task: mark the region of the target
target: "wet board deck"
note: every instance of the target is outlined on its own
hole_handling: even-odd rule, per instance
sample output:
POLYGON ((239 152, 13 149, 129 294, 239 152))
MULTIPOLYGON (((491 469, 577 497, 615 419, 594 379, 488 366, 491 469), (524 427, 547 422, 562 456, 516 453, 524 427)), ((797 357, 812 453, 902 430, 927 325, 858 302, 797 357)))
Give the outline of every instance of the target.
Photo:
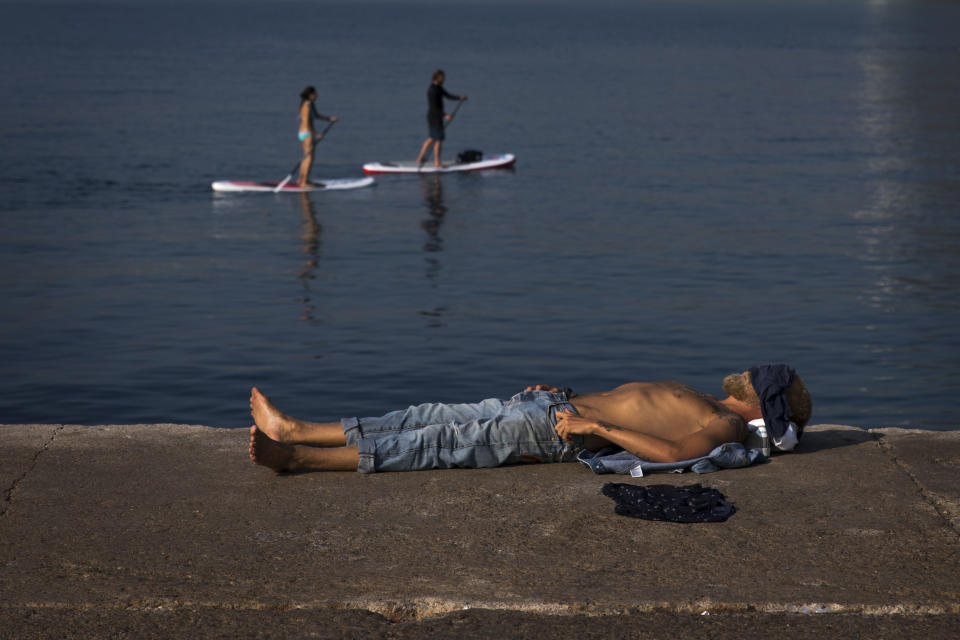
MULTIPOLYGON (((318 191, 355 189, 374 185, 374 178, 367 176, 359 178, 333 179, 312 182, 310 186, 300 187, 294 182, 289 182, 278 192, 287 193, 310 192, 318 191)), ((276 187, 281 183, 277 181, 217 181, 212 183, 212 189, 217 192, 277 192, 276 187)))
POLYGON ((429 162, 420 165, 414 161, 382 162, 364 163, 363 168, 364 173, 371 174, 406 173, 440 173, 470 171, 508 167, 514 164, 516 159, 513 154, 505 153, 485 157, 481 160, 469 163, 453 163, 440 168, 435 167, 429 162))

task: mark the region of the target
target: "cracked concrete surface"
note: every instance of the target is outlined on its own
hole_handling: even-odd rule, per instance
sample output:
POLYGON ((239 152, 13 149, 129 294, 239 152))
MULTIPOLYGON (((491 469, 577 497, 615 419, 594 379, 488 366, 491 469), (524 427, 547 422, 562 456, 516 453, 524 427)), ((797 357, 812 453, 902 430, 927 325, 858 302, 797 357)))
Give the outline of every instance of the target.
POLYGON ((898 429, 876 429, 871 431, 891 457, 912 480, 921 494, 960 535, 960 503, 957 492, 958 478, 960 474, 960 441, 954 432, 938 432, 898 429))
POLYGON ((3 448, 3 454, 7 459, 0 467, 0 487, 3 491, 0 506, 0 515, 4 514, 10 502, 17 486, 27 475, 36 464, 39 457, 52 443, 56 433, 62 429, 62 425, 32 425, 28 427, 21 425, 0 425, 0 442, 10 443, 17 439, 20 446, 3 448))
POLYGON ((770 624, 784 637, 843 635, 951 637, 960 620, 960 581, 957 577, 960 434, 822 425, 810 428, 800 450, 762 465, 706 475, 596 476, 576 463, 393 474, 326 473, 278 475, 248 462, 244 431, 177 425, 103 426, 1 426, 0 480, 5 494, 0 527, 0 637, 127 635, 168 637, 187 627, 209 637, 448 637, 452 634, 474 637, 662 637, 666 628, 717 638, 748 637, 770 624), (723 491, 739 510, 726 524, 683 525, 621 518, 599 489, 607 482, 706 484, 723 491))

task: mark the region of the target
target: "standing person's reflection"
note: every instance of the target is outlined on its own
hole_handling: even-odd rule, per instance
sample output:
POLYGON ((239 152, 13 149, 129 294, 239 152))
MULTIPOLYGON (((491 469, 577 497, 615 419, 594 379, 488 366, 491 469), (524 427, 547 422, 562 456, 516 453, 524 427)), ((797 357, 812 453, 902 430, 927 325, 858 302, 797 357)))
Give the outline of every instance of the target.
POLYGON ((422 227, 429 234, 423 249, 428 252, 437 252, 442 250, 442 238, 438 235, 448 208, 443 204, 443 194, 441 178, 438 174, 423 176, 421 184, 424 198, 429 216, 422 223, 422 227))
POLYGON ((316 277, 315 272, 318 262, 318 255, 322 226, 318 223, 312 202, 308 193, 299 192, 300 206, 303 219, 301 238, 303 242, 302 251, 306 255, 303 266, 298 274, 298 278, 303 285, 305 292, 301 301, 305 307, 302 319, 312 320, 315 307, 311 300, 309 282, 316 277))
MULTIPOLYGON (((421 177, 421 185, 428 214, 427 218, 422 221, 421 225, 427 234, 427 238, 423 248, 426 253, 425 260, 427 264, 426 273, 427 278, 434 281, 434 288, 440 271, 441 264, 436 254, 442 250, 442 239, 439 234, 447 209, 443 202, 443 194, 441 176, 436 174, 421 177)), ((428 311, 421 311, 421 315, 429 318, 428 326, 434 327, 443 326, 442 317, 446 311, 445 307, 440 306, 428 311)))

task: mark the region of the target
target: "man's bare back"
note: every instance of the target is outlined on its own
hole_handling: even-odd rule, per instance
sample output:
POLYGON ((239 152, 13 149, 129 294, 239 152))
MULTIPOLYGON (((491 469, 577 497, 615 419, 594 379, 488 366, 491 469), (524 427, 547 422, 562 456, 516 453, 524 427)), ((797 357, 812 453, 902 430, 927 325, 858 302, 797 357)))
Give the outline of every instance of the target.
POLYGON ((694 452, 691 456, 704 455, 715 446, 728 442, 741 442, 748 436, 744 418, 725 404, 684 384, 672 381, 627 383, 609 391, 574 396, 569 402, 577 409, 579 416, 567 413, 561 415, 557 430, 582 435, 587 449, 597 450, 610 444, 616 444, 646 459, 657 461, 669 461, 694 452), (686 446, 670 446, 678 443, 686 443, 686 446))

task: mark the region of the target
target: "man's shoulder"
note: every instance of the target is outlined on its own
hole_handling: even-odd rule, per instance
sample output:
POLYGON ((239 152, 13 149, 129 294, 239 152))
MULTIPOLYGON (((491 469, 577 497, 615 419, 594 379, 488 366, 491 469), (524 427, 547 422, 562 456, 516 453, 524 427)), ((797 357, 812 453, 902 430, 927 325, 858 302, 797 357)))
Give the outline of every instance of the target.
POLYGON ((718 407, 714 417, 706 427, 714 435, 719 444, 727 442, 742 442, 748 437, 748 431, 747 424, 743 417, 736 413, 717 403, 718 407))
POLYGON ((726 406, 715 397, 699 391, 688 385, 679 382, 667 381, 660 384, 672 389, 677 393, 686 396, 687 401, 700 405, 705 415, 703 430, 708 432, 721 444, 725 442, 741 441, 745 440, 748 434, 747 424, 743 417, 726 406))
POLYGON ((704 400, 708 402, 713 399, 713 397, 694 388, 682 382, 670 380, 664 380, 645 384, 649 386, 661 388, 674 393, 678 395, 682 395, 704 400))

